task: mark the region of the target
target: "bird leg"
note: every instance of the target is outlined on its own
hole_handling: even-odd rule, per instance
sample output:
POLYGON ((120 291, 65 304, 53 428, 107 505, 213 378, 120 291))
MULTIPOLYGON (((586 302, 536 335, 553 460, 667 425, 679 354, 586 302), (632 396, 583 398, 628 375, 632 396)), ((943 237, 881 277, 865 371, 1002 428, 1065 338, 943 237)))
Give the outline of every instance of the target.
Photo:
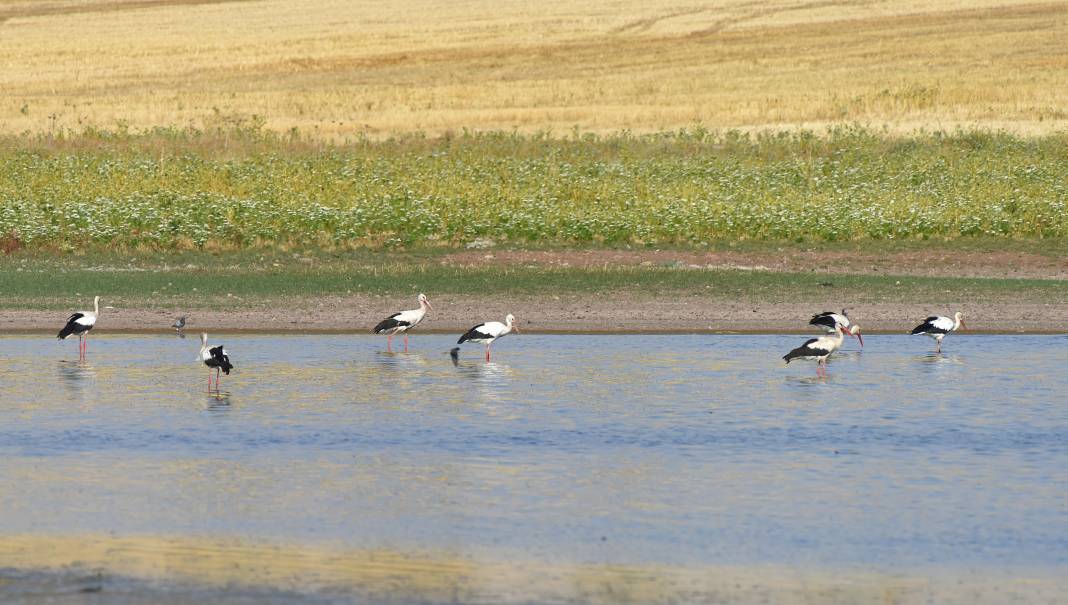
POLYGON ((488 363, 490 360, 490 344, 487 344, 486 347, 485 355, 485 359, 488 363))
POLYGON ((408 351, 408 336, 406 331, 404 334, 404 352, 407 353, 408 351))
POLYGON ((392 352, 391 347, 391 343, 393 335, 393 333, 388 334, 387 343, 387 352, 390 353, 392 352))
POLYGON ((222 371, 218 368, 216 368, 216 382, 215 380, 216 386, 216 391, 218 392, 220 388, 219 382, 220 376, 220 371, 222 371))

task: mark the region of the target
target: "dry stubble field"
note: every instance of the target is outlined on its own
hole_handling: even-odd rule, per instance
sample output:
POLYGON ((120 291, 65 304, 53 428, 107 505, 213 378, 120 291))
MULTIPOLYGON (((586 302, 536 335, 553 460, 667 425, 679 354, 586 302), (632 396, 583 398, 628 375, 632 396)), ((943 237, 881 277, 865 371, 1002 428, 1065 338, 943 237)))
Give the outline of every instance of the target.
POLYGON ((1068 3, 1003 0, 952 0, 947 2, 811 0, 679 2, 660 0, 618 0, 611 2, 490 0, 381 2, 260 0, 221 2, 207 0, 14 0, 0 4, 0 134, 43 133, 94 128, 202 127, 259 119, 268 129, 333 140, 419 131, 433 135, 463 129, 569 132, 659 131, 687 127, 766 129, 821 128, 829 123, 858 122, 896 132, 964 126, 1001 129, 1028 135, 1065 130, 1068 114, 1068 3))

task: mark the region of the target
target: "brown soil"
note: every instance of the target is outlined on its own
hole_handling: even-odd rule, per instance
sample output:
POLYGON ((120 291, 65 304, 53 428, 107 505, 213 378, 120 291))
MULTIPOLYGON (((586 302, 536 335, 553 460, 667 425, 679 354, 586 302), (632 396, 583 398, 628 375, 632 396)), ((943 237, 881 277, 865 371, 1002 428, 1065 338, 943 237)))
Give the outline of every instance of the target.
MULTIPOLYGON (((840 302, 830 297, 797 303, 776 303, 718 300, 696 295, 663 297, 648 296, 604 297, 592 293, 549 297, 492 299, 481 296, 440 296, 433 298, 434 309, 413 334, 431 332, 459 333, 482 321, 502 320, 507 313, 515 314, 521 330, 535 332, 809 332, 806 322, 813 312, 838 309, 840 302)), ((307 331, 368 333, 379 320, 409 305, 410 300, 389 297, 353 296, 292 301, 283 307, 236 311, 190 310, 187 331, 307 331)), ((1060 302, 961 302, 943 307, 901 303, 873 304, 852 308, 849 315, 868 332, 905 333, 929 314, 949 314, 958 310, 964 311, 970 332, 1068 332, 1068 304, 1060 302)), ((166 332, 176 315, 174 309, 119 308, 102 312, 96 333, 113 331, 166 332)), ((0 314, 0 332, 32 331, 57 332, 66 319, 66 312, 13 310, 0 314)))

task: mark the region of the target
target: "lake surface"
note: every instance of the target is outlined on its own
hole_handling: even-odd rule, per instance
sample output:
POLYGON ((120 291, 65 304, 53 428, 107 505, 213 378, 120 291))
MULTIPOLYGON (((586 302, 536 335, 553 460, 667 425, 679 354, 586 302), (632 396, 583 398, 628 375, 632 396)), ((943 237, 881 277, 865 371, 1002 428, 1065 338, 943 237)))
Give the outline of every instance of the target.
POLYGON ((937 356, 929 338, 870 335, 862 353, 851 339, 818 380, 811 363, 782 364, 781 356, 807 336, 665 335, 564 336, 523 334, 498 341, 491 364, 482 361, 480 345, 466 348, 455 366, 447 353, 456 337, 413 334, 409 353, 386 354, 384 337, 223 335, 211 339, 226 346, 236 368, 217 395, 206 393, 207 370, 196 362, 199 339, 162 335, 93 337, 85 364, 77 364, 77 345, 38 335, 0 337, 0 564, 14 580, 0 581, 0 598, 39 589, 32 562, 48 540, 201 540, 208 544, 246 544, 352 552, 440 553, 467 561, 672 568, 751 566, 906 573, 936 568, 1057 577, 1068 565, 1068 336, 950 335, 937 356))

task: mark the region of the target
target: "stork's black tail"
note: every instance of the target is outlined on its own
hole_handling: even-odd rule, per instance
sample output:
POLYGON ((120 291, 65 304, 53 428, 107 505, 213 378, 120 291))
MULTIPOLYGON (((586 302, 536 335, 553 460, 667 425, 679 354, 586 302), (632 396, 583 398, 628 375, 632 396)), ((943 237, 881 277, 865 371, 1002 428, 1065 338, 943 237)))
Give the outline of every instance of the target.
POLYGON ((61 329, 57 335, 57 338, 61 340, 65 339, 71 335, 78 334, 85 331, 85 327, 76 321, 84 316, 80 313, 76 313, 68 318, 68 321, 65 326, 61 329))
POLYGON ((387 330, 409 325, 409 323, 404 321, 400 321, 395 318, 397 314, 384 320, 377 324, 373 330, 373 333, 380 334, 387 330))

